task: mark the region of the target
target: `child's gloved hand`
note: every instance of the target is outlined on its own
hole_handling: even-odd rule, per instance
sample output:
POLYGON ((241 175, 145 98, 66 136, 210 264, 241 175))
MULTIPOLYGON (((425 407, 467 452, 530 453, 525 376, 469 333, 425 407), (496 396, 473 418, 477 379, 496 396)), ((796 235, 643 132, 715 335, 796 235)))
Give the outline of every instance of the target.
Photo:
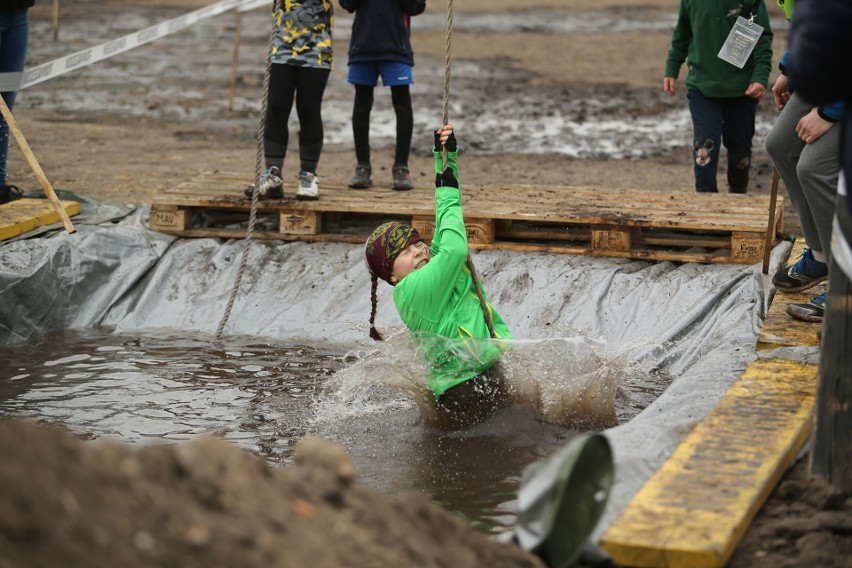
MULTIPOLYGON (((444 144, 448 152, 457 152, 457 144, 456 139, 452 130, 444 144)), ((441 134, 441 130, 434 130, 434 149, 439 152, 442 151, 441 134)))
POLYGON ((448 187, 459 188, 459 182, 455 177, 451 168, 447 167, 442 173, 437 173, 436 176, 436 183, 435 181, 436 188, 441 187, 448 187))

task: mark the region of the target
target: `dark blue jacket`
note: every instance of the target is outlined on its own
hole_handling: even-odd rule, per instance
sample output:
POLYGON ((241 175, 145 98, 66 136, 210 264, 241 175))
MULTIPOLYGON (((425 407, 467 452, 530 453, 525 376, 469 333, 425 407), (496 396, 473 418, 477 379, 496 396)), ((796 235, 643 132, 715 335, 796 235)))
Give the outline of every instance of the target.
POLYGON ((29 8, 34 5, 34 0, 0 0, 0 11, 11 11, 29 8))
POLYGON ((411 46, 410 35, 411 17, 423 13, 426 7, 426 0, 339 0, 340 6, 347 11, 355 14, 350 41, 349 53, 349 63, 372 61, 391 61, 414 65, 414 54, 411 46))
MULTIPOLYGON (((790 57, 788 73, 797 91, 804 99, 813 104, 819 104, 840 99, 846 102, 845 115, 843 121, 841 158, 848 188, 852 183, 852 66, 850 60, 852 48, 852 4, 849 0, 796 0, 790 36, 790 57)), ((852 208, 852 199, 847 202, 852 208)))

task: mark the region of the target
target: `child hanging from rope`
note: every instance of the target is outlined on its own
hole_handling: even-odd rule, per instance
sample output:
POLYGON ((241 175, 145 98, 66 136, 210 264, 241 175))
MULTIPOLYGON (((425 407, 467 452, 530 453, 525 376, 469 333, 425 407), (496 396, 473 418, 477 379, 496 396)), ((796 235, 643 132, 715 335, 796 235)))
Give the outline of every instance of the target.
POLYGON ((398 313, 423 348, 430 371, 429 386, 437 398, 438 421, 458 425, 481 419, 502 406, 505 392, 497 362, 508 344, 494 340, 485 315, 490 316, 495 340, 510 340, 511 333, 500 315, 477 293, 478 287, 468 261, 468 241, 462 211, 457 162, 457 145, 452 126, 448 124, 436 131, 434 153, 436 176, 436 219, 434 236, 430 248, 412 226, 397 222, 388 222, 376 228, 366 242, 365 255, 372 282, 371 338, 382 339, 375 327, 377 281, 379 277, 394 287, 393 296, 398 313), (447 150, 447 167, 443 170, 442 147, 447 150))

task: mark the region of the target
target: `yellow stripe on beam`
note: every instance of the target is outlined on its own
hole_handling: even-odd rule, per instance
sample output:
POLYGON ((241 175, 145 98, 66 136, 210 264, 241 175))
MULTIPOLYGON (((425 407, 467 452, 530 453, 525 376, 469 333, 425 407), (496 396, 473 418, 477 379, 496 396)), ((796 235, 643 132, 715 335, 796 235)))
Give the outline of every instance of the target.
MULTIPOLYGON (((45 199, 34 199, 24 198, 0 205, 0 241, 8 239, 28 232, 38 227, 60 222, 60 218, 49 201, 45 199)), ((79 214, 80 206, 79 202, 64 199, 61 203, 69 217, 79 214)))
POLYGON ((713 568, 724 566, 754 517, 812 431, 817 366, 800 362, 773 359, 756 361, 749 367, 709 414, 688 435, 662 467, 647 482, 603 536, 601 544, 619 565, 632 567, 713 568))

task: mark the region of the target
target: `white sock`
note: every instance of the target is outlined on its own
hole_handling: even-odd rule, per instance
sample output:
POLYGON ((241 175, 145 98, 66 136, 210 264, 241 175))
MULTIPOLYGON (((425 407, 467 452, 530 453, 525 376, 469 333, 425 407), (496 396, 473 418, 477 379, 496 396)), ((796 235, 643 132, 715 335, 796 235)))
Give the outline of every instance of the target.
POLYGON ((811 252, 815 260, 822 263, 826 263, 826 257, 825 253, 820 251, 816 251, 812 249, 811 252))

